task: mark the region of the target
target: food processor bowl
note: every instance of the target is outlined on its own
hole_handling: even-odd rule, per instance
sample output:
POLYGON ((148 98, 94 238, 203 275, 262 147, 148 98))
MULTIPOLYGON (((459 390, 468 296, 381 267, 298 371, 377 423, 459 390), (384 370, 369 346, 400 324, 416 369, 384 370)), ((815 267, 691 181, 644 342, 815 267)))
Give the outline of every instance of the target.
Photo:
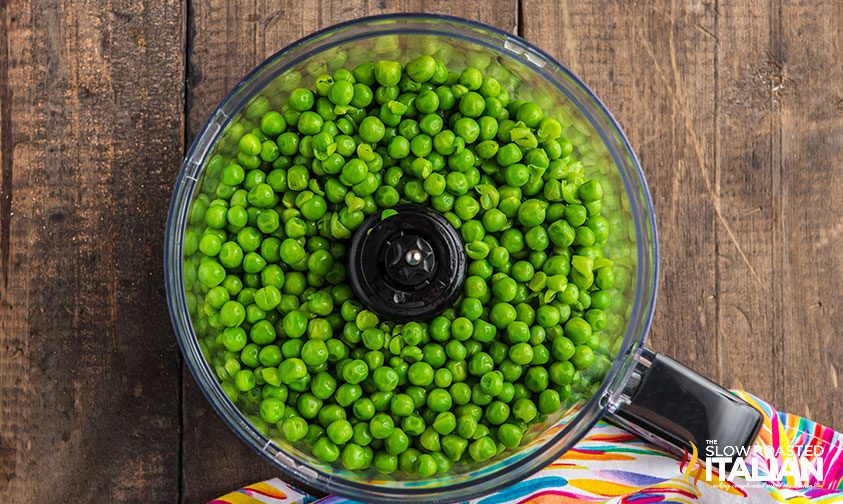
MULTIPOLYGON (((276 53, 256 68, 225 97, 192 143, 176 182, 170 208, 165 247, 166 288, 173 325, 187 365, 214 409, 240 438, 286 475, 319 489, 366 501, 460 501, 516 483, 556 459, 583 437, 599 418, 609 415, 645 436, 657 428, 661 417, 642 409, 626 411, 647 379, 648 368, 667 359, 643 349, 655 305, 658 274, 658 244, 653 206, 641 167, 622 129, 598 98, 573 73, 544 52, 516 36, 479 23, 451 17, 416 14, 403 14, 372 17, 344 23, 315 33, 276 53), (533 100, 561 122, 564 136, 577 137, 583 147, 579 153, 587 177, 599 179, 604 189, 603 214, 611 224, 611 234, 603 254, 615 262, 617 278, 595 365, 581 375, 560 411, 527 432, 521 445, 480 464, 455 466, 450 472, 427 478, 379 474, 373 470, 352 472, 316 459, 304 445, 287 442, 275 431, 257 428, 226 396, 217 379, 207 343, 216 336, 201 309, 203 290, 196 281, 197 245, 205 226, 202 214, 216 187, 224 164, 235 155, 239 138, 255 126, 266 109, 279 109, 294 88, 313 85, 316 76, 384 58, 405 62, 423 53, 446 61, 450 71, 474 65, 498 80, 513 98, 533 100), (642 415, 650 420, 647 428, 640 428, 642 415)), ((667 443, 674 448, 683 441, 681 435, 667 443)), ((671 379, 660 377, 660 385, 671 379)), ((702 386, 713 385, 703 379, 702 386)))

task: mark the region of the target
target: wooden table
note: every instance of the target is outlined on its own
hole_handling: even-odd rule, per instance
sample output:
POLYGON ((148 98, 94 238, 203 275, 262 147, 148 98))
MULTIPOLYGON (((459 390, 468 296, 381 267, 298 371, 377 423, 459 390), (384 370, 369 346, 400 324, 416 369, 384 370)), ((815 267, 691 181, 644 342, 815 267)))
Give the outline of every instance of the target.
POLYGON ((7 502, 200 502, 275 472, 235 438, 213 413, 182 363, 169 321, 163 287, 162 242, 169 195, 186 147, 223 95, 266 56, 320 27, 367 14, 428 10, 480 20, 522 36, 556 56, 595 89, 623 125, 642 161, 656 204, 661 235, 661 294, 650 340, 652 347, 682 360, 723 385, 747 389, 791 411, 843 429, 843 393, 836 373, 842 364, 843 206, 843 12, 838 1, 664 1, 410 0, 203 1, 107 1, 8 0, 0 2, 0 432, 0 500, 7 502))

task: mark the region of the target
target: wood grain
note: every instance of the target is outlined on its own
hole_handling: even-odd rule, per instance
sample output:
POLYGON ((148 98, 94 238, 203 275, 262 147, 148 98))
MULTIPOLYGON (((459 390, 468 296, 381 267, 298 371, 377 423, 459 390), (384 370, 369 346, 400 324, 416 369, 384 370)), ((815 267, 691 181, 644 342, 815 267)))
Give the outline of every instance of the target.
POLYGON ((672 355, 726 386, 744 388, 791 411, 840 428, 841 398, 837 375, 843 353, 834 342, 835 329, 842 325, 836 290, 843 274, 838 250, 843 236, 843 222, 835 202, 841 199, 841 166, 841 63, 835 51, 841 45, 841 11, 835 2, 655 2, 547 2, 524 0, 523 33, 527 39, 550 50, 597 91, 622 124, 639 155, 653 193, 660 230, 662 277, 659 302, 650 341, 654 348, 672 355))
POLYGON ((784 410, 803 415, 840 429, 843 398, 836 376, 843 350, 834 337, 843 322, 837 287, 843 279, 839 250, 843 220, 837 208, 843 189, 840 182, 843 149, 840 113, 843 90, 839 82, 843 67, 835 52, 841 41, 841 11, 836 2, 773 2, 768 5, 722 3, 717 32, 719 41, 718 132, 717 167, 721 204, 725 218, 732 224, 732 236, 718 230, 720 303, 719 336, 722 346, 732 350, 721 354, 725 381, 763 396, 784 410))
POLYGON ((780 74, 781 57, 777 50, 781 35, 776 30, 779 13, 774 2, 762 5, 741 2, 721 5, 716 33, 718 39, 717 142, 714 154, 716 159, 718 196, 726 226, 718 227, 718 338, 722 349, 719 355, 724 383, 749 390, 786 409, 791 405, 781 403, 782 370, 782 303, 777 291, 783 283, 780 259, 781 243, 780 157, 779 106, 773 95, 773 80, 780 74))
POLYGON ((714 6, 713 2, 678 3, 666 1, 618 2, 586 1, 543 2, 539 0, 526 0, 524 5, 523 30, 525 38, 549 51, 583 79, 604 101, 624 129, 639 157, 654 199, 660 236, 661 278, 659 298, 650 341, 653 347, 692 365, 700 372, 715 380, 720 378, 714 347, 717 341, 716 300, 716 229, 718 221, 715 199, 713 146, 715 126, 714 83, 714 6))
POLYGON ((172 177, 183 153, 183 15, 179 1, 32 1, 0 2, 0 167, 0 262, 0 499, 4 502, 175 502, 178 496, 179 382, 178 354, 166 314, 161 263, 163 229, 172 177))
MULTIPOLYGON (((318 29, 362 16, 395 12, 432 12, 472 18, 514 33, 517 25, 517 6, 515 0, 411 1, 407 2, 356 0, 308 0, 304 2, 273 2, 230 0, 214 0, 194 3, 190 9, 187 125, 191 136, 196 133, 225 94, 250 70, 265 58, 294 41, 318 29)), ((276 471, 235 437, 210 408, 191 377, 184 379, 184 480, 183 499, 187 502, 204 502, 240 484, 278 475, 276 471)))
POLYGON ((843 311, 839 286, 843 284, 843 215, 839 210, 843 195, 843 65, 839 56, 843 45, 843 11, 839 2, 785 2, 781 9, 780 48, 781 76, 774 74, 770 89, 774 98, 780 101, 780 118, 778 123, 781 149, 777 191, 772 200, 781 204, 782 220, 776 227, 781 239, 773 247, 778 250, 782 273, 777 285, 778 320, 774 324, 783 327, 783 375, 779 401, 791 410, 830 425, 839 430, 843 429, 843 391, 838 384, 838 372, 843 366, 843 348, 839 338, 843 324, 843 311))

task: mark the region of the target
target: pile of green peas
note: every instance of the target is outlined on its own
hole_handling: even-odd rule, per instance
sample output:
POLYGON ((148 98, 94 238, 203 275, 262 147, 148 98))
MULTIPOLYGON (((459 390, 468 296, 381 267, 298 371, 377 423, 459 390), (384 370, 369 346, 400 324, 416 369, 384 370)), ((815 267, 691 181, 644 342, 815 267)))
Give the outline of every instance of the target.
POLYGON ((235 123, 228 133, 238 138, 236 155, 218 168, 219 180, 211 195, 198 195, 191 216, 207 225, 197 243, 185 243, 185 253, 202 258, 185 281, 198 283, 201 294, 193 300, 194 324, 208 335, 199 342, 225 393, 265 435, 308 446, 315 457, 347 468, 428 477, 449 471, 455 464, 478 464, 520 444, 530 428, 562 409, 595 361, 595 352, 608 354, 609 338, 602 337, 617 271, 603 253, 611 229, 602 209, 603 190, 599 181, 585 176, 577 147, 563 135, 563 126, 534 102, 513 99, 497 80, 470 66, 457 73, 429 55, 405 63, 383 60, 316 77, 314 89, 295 88, 281 109, 262 111, 259 126, 248 132, 235 123), (369 214, 389 218, 398 203, 426 204, 441 213, 461 233, 469 262, 462 295, 452 307, 431 320, 398 324, 381 319, 356 300, 348 281, 346 263, 348 240, 369 214))

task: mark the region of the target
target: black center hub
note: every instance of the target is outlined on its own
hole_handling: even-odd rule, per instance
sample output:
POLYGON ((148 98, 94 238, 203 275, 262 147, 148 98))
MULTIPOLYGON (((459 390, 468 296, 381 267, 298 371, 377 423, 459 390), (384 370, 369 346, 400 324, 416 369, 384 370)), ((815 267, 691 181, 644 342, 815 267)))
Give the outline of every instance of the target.
POLYGON ((429 243, 421 237, 402 234, 393 241, 387 242, 384 257, 387 274, 397 283, 409 287, 416 286, 430 279, 435 272, 436 260, 433 249, 429 243))
POLYGON ((421 321, 434 317, 453 304, 464 282, 466 262, 462 241, 457 231, 438 213, 424 206, 408 204, 395 207, 397 213, 382 220, 380 212, 368 218, 353 235, 349 252, 349 275, 352 287, 359 300, 369 309, 385 319, 398 322, 421 321))

